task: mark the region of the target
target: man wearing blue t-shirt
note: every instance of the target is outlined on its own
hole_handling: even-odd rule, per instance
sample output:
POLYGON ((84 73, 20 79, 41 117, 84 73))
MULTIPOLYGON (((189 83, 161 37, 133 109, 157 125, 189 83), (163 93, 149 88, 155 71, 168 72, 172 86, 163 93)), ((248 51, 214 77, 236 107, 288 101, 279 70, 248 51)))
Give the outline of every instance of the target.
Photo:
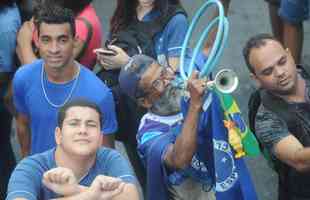
POLYGON ((191 98, 189 104, 187 115, 183 117, 181 110, 180 101, 183 94, 183 89, 174 86, 171 81, 174 77, 173 69, 159 65, 154 59, 143 55, 136 55, 131 58, 131 60, 121 71, 119 79, 121 90, 138 103, 148 109, 148 113, 142 118, 137 136, 138 152, 147 170, 147 200, 158 199, 184 199, 191 200, 206 199, 211 200, 215 199, 214 194, 211 189, 212 185, 211 177, 204 163, 197 159, 196 154, 198 147, 198 122, 200 114, 202 110, 204 94, 206 87, 206 80, 199 79, 195 71, 187 83, 187 87, 191 98), (190 175, 191 172, 198 174, 193 176, 190 175), (205 188, 205 193, 201 188, 205 188), (169 186, 167 191, 166 186, 169 186))
POLYGON ((51 7, 47 6, 41 10, 36 23, 36 27, 38 35, 38 40, 36 44, 42 59, 21 67, 16 73, 13 80, 14 102, 18 113, 17 118, 17 133, 21 147, 22 156, 42 152, 55 146, 53 131, 56 126, 57 110, 69 100, 82 97, 98 104, 104 116, 102 122, 103 144, 109 146, 114 146, 113 134, 117 128, 117 124, 115 116, 114 103, 113 97, 111 92, 102 81, 95 76, 92 72, 74 60, 75 31, 74 16, 71 10, 55 6, 51 7))
POLYGON ((101 118, 106 116, 102 115, 100 108, 95 104, 89 101, 81 100, 73 100, 60 108, 54 136, 57 144, 56 148, 37 154, 27 157, 21 161, 13 172, 8 187, 8 193, 7 200, 38 200, 57 199, 68 200, 72 199, 87 200, 105 200, 109 199, 114 200, 122 200, 127 199, 134 200, 138 200, 139 196, 135 185, 136 179, 126 159, 113 149, 101 147, 102 136, 100 129, 102 124, 101 118))

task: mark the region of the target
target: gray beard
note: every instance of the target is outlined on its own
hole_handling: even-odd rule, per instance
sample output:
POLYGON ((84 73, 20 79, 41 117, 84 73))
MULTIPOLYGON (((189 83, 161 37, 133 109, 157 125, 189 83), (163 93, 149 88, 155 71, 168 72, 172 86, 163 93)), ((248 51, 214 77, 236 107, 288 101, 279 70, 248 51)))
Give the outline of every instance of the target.
POLYGON ((183 94, 183 90, 179 88, 169 85, 165 90, 163 95, 154 103, 150 109, 151 112, 158 115, 163 116, 167 116, 176 114, 180 112, 181 108, 180 104, 181 98, 183 94))

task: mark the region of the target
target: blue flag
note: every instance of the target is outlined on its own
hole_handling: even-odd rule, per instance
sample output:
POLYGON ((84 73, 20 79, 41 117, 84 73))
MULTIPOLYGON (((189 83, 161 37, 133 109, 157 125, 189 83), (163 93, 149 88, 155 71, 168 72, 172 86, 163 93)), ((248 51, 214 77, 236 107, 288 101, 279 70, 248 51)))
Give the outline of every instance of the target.
POLYGON ((216 188, 215 186, 217 200, 257 200, 256 194, 250 175, 243 158, 238 158, 237 160, 234 156, 234 153, 228 142, 228 132, 223 123, 224 117, 224 113, 219 99, 216 93, 212 93, 212 102, 207 112, 211 112, 211 125, 214 150, 214 159, 213 166, 215 170, 215 174, 213 176, 216 182, 216 188))

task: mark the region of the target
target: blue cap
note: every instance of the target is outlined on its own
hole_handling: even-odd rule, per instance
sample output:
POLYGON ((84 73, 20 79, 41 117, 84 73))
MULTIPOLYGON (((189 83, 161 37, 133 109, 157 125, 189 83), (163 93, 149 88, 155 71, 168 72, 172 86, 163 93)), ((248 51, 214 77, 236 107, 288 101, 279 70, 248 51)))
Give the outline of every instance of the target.
POLYGON ((145 71, 152 63, 157 62, 153 58, 140 54, 132 57, 129 62, 126 66, 122 68, 119 77, 119 85, 122 93, 126 94, 126 95, 135 100, 140 97, 143 97, 143 92, 139 87, 139 82, 141 78, 141 77, 145 71))

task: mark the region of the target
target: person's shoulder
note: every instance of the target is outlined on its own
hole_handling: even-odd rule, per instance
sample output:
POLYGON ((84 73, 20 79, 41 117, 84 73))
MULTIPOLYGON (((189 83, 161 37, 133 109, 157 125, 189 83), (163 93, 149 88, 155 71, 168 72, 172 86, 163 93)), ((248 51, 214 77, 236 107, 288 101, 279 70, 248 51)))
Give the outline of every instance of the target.
POLYGON ((168 23, 167 26, 178 26, 182 25, 183 26, 188 24, 187 16, 182 13, 178 13, 172 17, 171 18, 168 23))
POLYGON ((255 119, 255 132, 258 134, 267 132, 271 134, 275 132, 281 132, 285 130, 287 131, 287 126, 285 121, 279 116, 274 112, 268 109, 263 105, 261 104, 257 112, 255 119))
POLYGON ((115 159, 125 159, 122 155, 121 153, 114 149, 105 147, 102 147, 98 149, 97 154, 97 162, 101 165, 109 165, 109 163, 115 159))
POLYGON ((40 172, 43 173, 48 170, 52 167, 53 159, 53 150, 49 150, 47 151, 29 156, 21 160, 19 164, 17 165, 17 169, 20 168, 24 169, 28 169, 31 171, 35 171, 35 170, 40 172))
POLYGON ((97 77, 95 73, 85 66, 81 64, 81 75, 88 80, 91 81, 97 85, 104 88, 104 89, 108 89, 108 88, 101 79, 97 77))
POLYGON ((272 111, 267 108, 262 104, 260 104, 259 108, 258 108, 255 120, 258 121, 264 121, 266 120, 271 121, 278 118, 278 116, 272 111))
POLYGON ((20 67, 19 67, 14 76, 16 80, 17 79, 23 79, 27 80, 39 78, 38 73, 39 75, 41 71, 41 67, 43 62, 41 59, 37 59, 39 60, 36 60, 32 63, 24 65, 23 65, 20 67))
POLYGON ((112 95, 110 88, 99 78, 95 75, 95 73, 84 66, 81 65, 81 78, 83 82, 84 87, 91 88, 92 88, 92 91, 90 92, 96 92, 99 90, 100 92, 96 94, 99 98, 99 96, 103 96, 104 97, 108 95, 112 95))

